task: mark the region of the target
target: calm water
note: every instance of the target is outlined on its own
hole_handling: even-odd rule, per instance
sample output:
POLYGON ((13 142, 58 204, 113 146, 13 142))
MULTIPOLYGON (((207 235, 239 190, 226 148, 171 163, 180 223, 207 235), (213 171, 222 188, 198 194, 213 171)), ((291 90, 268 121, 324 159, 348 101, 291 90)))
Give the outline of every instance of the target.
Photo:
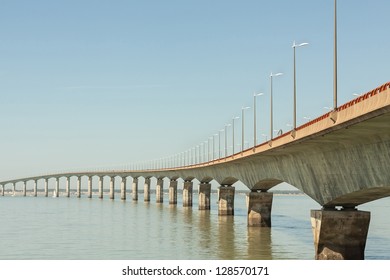
MULTIPOLYGON (((1 224, 0 229, 0 259, 74 259, 78 260, 85 259, 209 259, 313 259, 314 251, 310 220, 310 209, 319 209, 319 205, 306 196, 274 196, 271 229, 257 228, 247 228, 245 198, 244 194, 236 194, 235 205, 235 217, 221 217, 217 215, 216 194, 212 195, 212 211, 197 211, 197 196, 194 191, 194 206, 190 208, 183 208, 178 193, 178 206, 169 206, 167 194, 163 204, 156 204, 153 194, 150 203, 144 203, 141 193, 138 202, 120 200, 118 194, 113 202, 107 198, 100 200, 95 196, 91 199, 84 197, 80 199, 61 197, 57 198, 33 197, 0 197, 1 224)), ((358 209, 371 211, 372 217, 366 249, 366 259, 390 259, 390 222, 388 218, 390 207, 390 199, 384 199, 362 206, 358 209)))

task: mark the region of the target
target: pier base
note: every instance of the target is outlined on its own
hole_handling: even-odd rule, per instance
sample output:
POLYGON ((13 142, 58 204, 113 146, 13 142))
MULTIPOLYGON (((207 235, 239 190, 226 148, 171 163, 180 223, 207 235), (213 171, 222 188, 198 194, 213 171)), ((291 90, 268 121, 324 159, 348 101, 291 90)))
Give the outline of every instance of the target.
POLYGON ((211 184, 207 183, 202 183, 199 185, 199 189, 198 194, 199 194, 198 203, 198 209, 201 210, 210 210, 210 200, 211 188, 211 184))
POLYGON ((220 186, 218 189, 218 215, 223 216, 234 215, 234 205, 235 187, 229 186, 220 186))
POLYGON ((88 198, 92 198, 92 179, 93 179, 91 175, 90 177, 88 177, 87 196, 88 198))
POLYGON ((132 187, 132 200, 134 201, 138 201, 138 178, 133 178, 132 187))
POLYGON ((121 180, 121 200, 126 200, 126 189, 127 179, 126 177, 122 177, 121 180))
POLYGON ((81 196, 81 177, 77 177, 76 182, 77 198, 80 198, 81 196))
POLYGON ((156 191, 156 203, 163 203, 163 179, 159 179, 157 180, 156 191))
POLYGON ((145 202, 149 202, 150 200, 150 180, 149 178, 145 178, 144 189, 144 200, 145 202))
POLYGON ((44 196, 47 197, 48 197, 48 179, 45 179, 44 192, 44 196))
POLYGON ((25 198, 27 191, 26 190, 27 186, 27 182, 23 182, 23 195, 25 198))
POLYGON ((169 190, 169 204, 177 204, 177 182, 176 180, 172 180, 170 181, 169 190))
POLYGON ((185 181, 187 182, 184 182, 183 191, 183 207, 192 207, 193 203, 193 182, 189 181, 185 181))
POLYGON ((311 221, 314 238, 315 252, 315 259, 320 260, 363 260, 370 219, 370 212, 354 210, 311 210, 311 221))
POLYGON ((33 196, 36 197, 37 197, 37 190, 38 184, 38 180, 34 180, 33 192, 33 196))
POLYGON ((103 188, 104 176, 100 177, 99 176, 98 185, 98 195, 99 199, 103 199, 103 188))
POLYGON ((59 178, 56 178, 55 181, 55 197, 59 197, 59 178))
POLYGON ((111 177, 110 180, 110 187, 109 198, 113 200, 114 198, 115 200, 115 177, 111 177))
POLYGON ((261 192, 251 191, 247 196, 247 204, 248 214, 247 223, 248 227, 271 227, 271 214, 273 197, 273 193, 265 192, 261 192))
POLYGON ((66 197, 70 197, 70 179, 72 178, 68 177, 67 177, 65 182, 66 186, 65 185, 66 191, 66 197))

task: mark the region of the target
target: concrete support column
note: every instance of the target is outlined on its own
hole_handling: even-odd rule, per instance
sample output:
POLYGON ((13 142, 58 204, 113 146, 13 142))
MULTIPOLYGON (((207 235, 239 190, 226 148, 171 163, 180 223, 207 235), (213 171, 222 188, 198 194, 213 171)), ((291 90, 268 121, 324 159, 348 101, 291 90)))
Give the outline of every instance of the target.
POLYGON ((33 195, 35 197, 37 197, 37 190, 38 184, 38 180, 36 180, 38 179, 34 180, 33 195))
POLYGON ((71 177, 66 177, 66 182, 65 180, 66 187, 65 185, 66 189, 66 196, 69 197, 70 197, 70 189, 71 181, 71 177))
POLYGON ((102 177, 99 177, 98 184, 98 195, 99 199, 103 199, 103 186, 104 176, 100 176, 102 177))
POLYGON ((233 215, 234 215, 234 205, 235 187, 229 186, 220 186, 218 189, 218 215, 222 216, 233 215))
POLYGON ((44 189, 44 193, 45 197, 48 197, 48 178, 46 178, 45 181, 44 189))
POLYGON ((199 186, 198 195, 199 193, 198 204, 198 209, 201 210, 210 210, 210 202, 211 188, 211 184, 207 183, 201 183, 199 186))
POLYGON ((13 195, 16 195, 16 182, 14 183, 12 183, 13 195))
POLYGON ((59 178, 55 178, 55 197, 59 197, 59 178))
POLYGON ((126 193, 127 181, 127 177, 122 177, 121 180, 121 200, 126 200, 126 193))
POLYGON ((115 177, 111 177, 110 180, 110 199, 114 199, 115 197, 115 177))
POLYGON ((311 221, 314 238, 315 252, 315 259, 320 260, 360 260, 364 259, 364 254, 370 219, 370 212, 349 209, 347 210, 311 210, 311 221))
POLYGON ((80 198, 81 196, 81 176, 79 177, 77 177, 76 184, 77 198, 80 198))
POLYGON ((0 195, 3 196, 4 196, 4 185, 0 185, 0 195))
POLYGON ((169 190, 169 204, 177 204, 177 180, 174 179, 170 181, 169 190))
POLYGON ((193 203, 193 182, 189 181, 185 181, 184 183, 183 190, 183 207, 192 207, 193 203))
POLYGON ((23 195, 25 198, 26 194, 26 188, 27 182, 25 182, 27 181, 23 182, 23 195))
POLYGON ((144 189, 144 200, 145 202, 149 202, 150 200, 150 178, 145 178, 144 189))
POLYGON ((273 193, 267 192, 261 192, 251 191, 247 196, 247 208, 248 212, 247 225, 250 227, 271 227, 271 214, 273 197, 273 193))
POLYGON ((138 178, 133 178, 132 187, 132 200, 134 201, 138 201, 138 178))
POLYGON ((157 180, 156 189, 156 203, 163 203, 163 178, 162 180, 161 178, 157 180))
POLYGON ((88 198, 92 198, 92 181, 93 177, 91 176, 89 176, 88 179, 87 192, 87 196, 88 198))

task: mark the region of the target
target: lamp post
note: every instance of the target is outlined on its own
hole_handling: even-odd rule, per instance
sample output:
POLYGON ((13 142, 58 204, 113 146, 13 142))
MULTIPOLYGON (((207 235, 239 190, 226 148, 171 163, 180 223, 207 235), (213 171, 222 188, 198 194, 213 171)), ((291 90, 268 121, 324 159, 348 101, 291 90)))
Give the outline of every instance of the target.
POLYGON ((334 101, 333 108, 335 112, 337 108, 337 0, 334 0, 334 86, 333 99, 334 101))
POLYGON ((213 154, 212 159, 214 162, 215 158, 215 137, 219 135, 218 134, 214 134, 213 137, 213 154))
POLYGON ((270 78, 270 113, 270 141, 272 141, 273 137, 273 77, 275 77, 283 75, 283 73, 279 73, 273 74, 271 71, 270 78))
POLYGON ((229 125, 231 124, 226 124, 225 127, 225 159, 227 156, 227 127, 231 126, 229 125))
POLYGON ((257 136, 256 131, 257 133, 256 113, 256 97, 259 96, 263 95, 263 93, 257 93, 259 94, 254 93, 254 102, 253 106, 254 110, 254 146, 253 151, 255 151, 255 148, 257 144, 257 136))
MULTIPOLYGON (((204 146, 204 142, 203 141, 200 145, 200 162, 203 163, 204 161, 204 156, 202 152, 202 147, 204 146)), ((204 152, 204 147, 203 150, 204 152)))
POLYGON ((219 130, 218 134, 219 136, 219 140, 218 138, 219 142, 219 160, 221 157, 221 132, 225 131, 223 130, 225 129, 220 129, 222 130, 219 130))
POLYGON ((296 128, 296 114, 297 116, 296 109, 296 73, 296 48, 308 45, 308 43, 302 43, 297 45, 294 40, 293 44, 292 49, 293 47, 294 65, 294 103, 293 101, 294 105, 293 113, 294 111, 293 122, 293 129, 295 132, 296 128))
POLYGON ((232 142, 233 148, 232 153, 234 156, 235 152, 235 147, 234 149, 235 145, 234 147, 235 143, 235 127, 234 129, 235 125, 234 124, 236 119, 239 119, 239 117, 234 117, 232 120, 232 142))
POLYGON ((248 109, 250 109, 250 107, 242 107, 242 146, 241 153, 243 152, 244 148, 244 111, 248 109))
POLYGON ((209 146, 208 144, 208 140, 207 140, 205 141, 204 142, 204 162, 208 162, 208 156, 207 154, 209 146), (207 149, 206 147, 207 144, 207 149))

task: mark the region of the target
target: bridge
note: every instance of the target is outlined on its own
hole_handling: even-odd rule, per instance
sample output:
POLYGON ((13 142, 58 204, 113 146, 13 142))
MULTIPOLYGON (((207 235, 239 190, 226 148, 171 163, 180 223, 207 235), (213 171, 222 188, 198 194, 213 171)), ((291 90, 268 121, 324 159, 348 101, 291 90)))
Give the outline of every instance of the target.
POLYGON ((76 196, 81 197, 81 177, 88 177, 87 197, 92 199, 93 179, 97 177, 98 198, 103 198, 103 180, 108 177, 110 188, 109 197, 115 199, 115 178, 120 181, 120 199, 125 200, 129 187, 127 178, 132 177, 132 200, 138 200, 138 178, 145 177, 144 190, 144 201, 150 201, 151 178, 157 179, 156 190, 156 203, 163 203, 163 178, 169 178, 169 204, 177 204, 177 185, 179 177, 184 180, 183 193, 183 207, 192 207, 194 179, 199 180, 199 210, 209 210, 210 204, 211 180, 220 183, 218 190, 218 215, 234 215, 234 205, 235 183, 239 181, 246 185, 250 191, 247 196, 248 214, 248 226, 270 227, 273 195, 269 190, 282 182, 286 182, 296 187, 321 205, 323 209, 311 211, 311 217, 316 259, 363 259, 371 212, 357 210, 358 205, 390 196, 390 173, 388 169, 390 165, 390 82, 389 82, 297 128, 256 146, 229 156, 199 163, 187 163, 180 166, 166 166, 129 170, 96 171, 50 174, 0 182, 0 195, 5 196, 7 187, 15 190, 17 184, 22 184, 22 195, 26 196, 26 184, 31 181, 34 185, 32 195, 38 196, 38 182, 44 182, 44 196, 49 196, 49 180, 53 180, 55 186, 54 193, 56 197, 60 195, 59 183, 62 179, 65 183, 65 196, 70 197, 70 178, 76 177, 76 196))

